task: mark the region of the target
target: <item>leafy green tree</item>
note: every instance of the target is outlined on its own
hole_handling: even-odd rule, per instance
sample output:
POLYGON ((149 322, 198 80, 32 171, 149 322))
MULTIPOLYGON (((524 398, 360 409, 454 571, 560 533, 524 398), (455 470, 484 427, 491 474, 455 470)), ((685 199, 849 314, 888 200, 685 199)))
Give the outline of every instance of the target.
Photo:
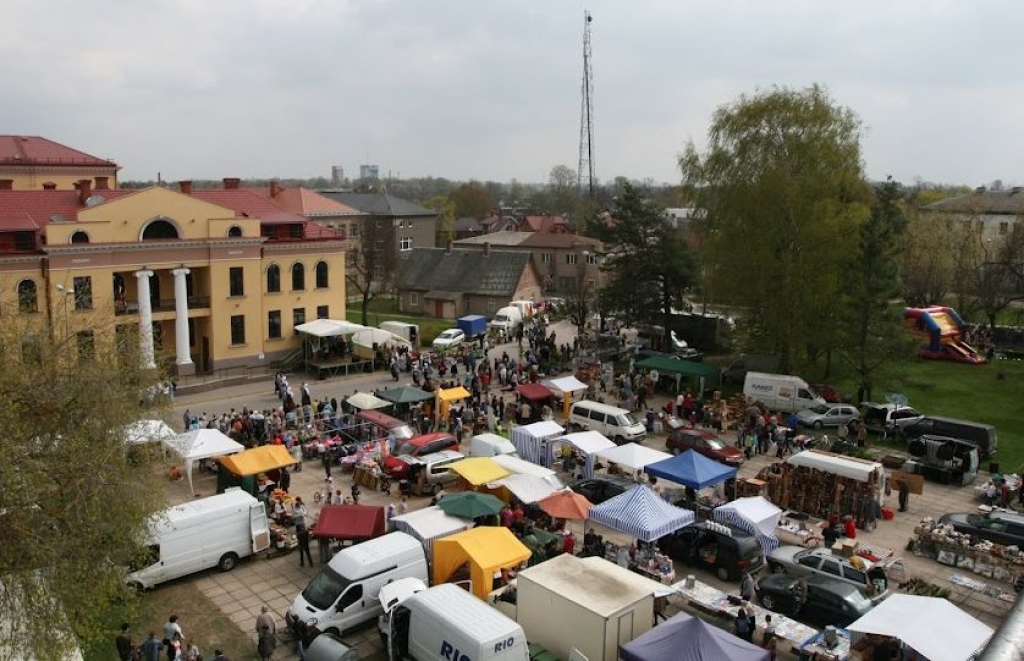
POLYGON ((156 374, 140 369, 136 343, 116 344, 114 329, 91 326, 97 340, 88 353, 80 353, 82 345, 57 319, 53 335, 4 311, 7 321, 0 333, 4 377, 0 382, 0 425, 4 431, 0 436, 0 559, 0 659, 59 658, 80 641, 110 640, 113 632, 104 630, 103 616, 110 601, 130 597, 124 582, 125 562, 140 550, 145 521, 160 505, 160 487, 156 480, 153 448, 127 444, 125 426, 138 419, 158 417, 148 407, 156 374), (60 327, 69 338, 57 337, 60 327))
POLYGON ((441 245, 446 245, 448 241, 452 241, 455 237, 454 222, 456 218, 457 210, 457 206, 450 196, 446 195, 437 195, 422 202, 423 207, 437 211, 438 225, 437 238, 441 245))
POLYGON ((838 106, 819 85, 802 90, 777 88, 741 98, 716 110, 709 133, 707 151, 701 155, 691 141, 679 161, 686 191, 694 198, 704 238, 705 273, 715 273, 715 301, 743 308, 751 348, 780 355, 785 370, 809 350, 829 352, 833 334, 821 333, 821 320, 837 318, 844 259, 855 247, 858 225, 867 214, 868 189, 864 181, 859 139, 860 121, 851 110, 838 106))
POLYGON ((494 203, 490 193, 484 185, 476 181, 470 181, 457 187, 449 194, 448 198, 454 206, 455 218, 469 217, 480 220, 486 217, 494 208, 494 203))
POLYGON ((858 401, 871 400, 874 381, 880 369, 894 365, 907 355, 907 337, 890 302, 899 295, 898 265, 896 257, 899 246, 899 238, 906 226, 906 217, 902 208, 900 186, 890 178, 878 188, 869 217, 858 228, 858 246, 847 261, 847 276, 844 280, 844 307, 840 317, 845 338, 840 353, 851 367, 858 381, 858 401))
POLYGON ((588 233, 603 241, 606 256, 601 267, 610 274, 608 282, 599 294, 600 307, 632 321, 662 324, 665 328, 665 341, 669 341, 669 318, 673 307, 681 306, 684 291, 693 283, 693 258, 681 235, 664 220, 664 209, 643 198, 631 184, 626 181, 610 212, 610 221, 593 217, 588 224, 588 233))

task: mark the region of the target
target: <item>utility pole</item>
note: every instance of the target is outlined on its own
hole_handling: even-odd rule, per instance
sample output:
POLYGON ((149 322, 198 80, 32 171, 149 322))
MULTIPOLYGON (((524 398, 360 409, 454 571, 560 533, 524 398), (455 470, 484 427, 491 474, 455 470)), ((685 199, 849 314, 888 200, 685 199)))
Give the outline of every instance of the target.
POLYGON ((582 193, 584 189, 590 200, 594 198, 596 178, 594 172, 594 140, 593 117, 593 78, 592 63, 591 30, 592 17, 589 11, 584 11, 583 61, 583 72, 581 94, 581 105, 578 176, 578 187, 582 193))

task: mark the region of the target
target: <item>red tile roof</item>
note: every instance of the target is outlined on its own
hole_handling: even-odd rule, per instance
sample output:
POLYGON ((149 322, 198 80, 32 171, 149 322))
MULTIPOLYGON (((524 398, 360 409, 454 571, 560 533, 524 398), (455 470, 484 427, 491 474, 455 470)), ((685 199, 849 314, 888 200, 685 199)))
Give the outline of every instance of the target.
POLYGON ((355 208, 322 195, 313 190, 302 187, 283 188, 279 190, 276 196, 271 197, 271 192, 269 187, 242 189, 252 191, 266 198, 287 211, 309 217, 365 215, 355 208))
POLYGON ((520 231, 547 232, 551 232, 555 226, 559 225, 564 227, 565 223, 563 219, 559 216, 526 216, 520 225, 520 231))
POLYGON ((324 240, 344 240, 345 234, 341 233, 313 221, 306 221, 303 234, 305 239, 324 240))
POLYGON ((0 164, 11 165, 84 166, 118 167, 115 163, 109 160, 99 158, 39 136, 24 136, 0 135, 0 164))
POLYGON ((205 201, 232 209, 238 214, 245 217, 258 218, 265 223, 277 224, 290 223, 303 223, 307 220, 302 216, 285 210, 266 197, 255 192, 251 189, 195 189, 192 196, 205 201))
MULTIPOLYGON (((53 221, 56 216, 58 220, 75 221, 79 211, 85 208, 79 201, 79 191, 54 190, 50 191, 38 190, 1 190, 0 195, 0 231, 25 231, 38 229, 53 221)), ((104 190, 93 192, 107 200, 117 199, 135 192, 126 190, 104 190)))

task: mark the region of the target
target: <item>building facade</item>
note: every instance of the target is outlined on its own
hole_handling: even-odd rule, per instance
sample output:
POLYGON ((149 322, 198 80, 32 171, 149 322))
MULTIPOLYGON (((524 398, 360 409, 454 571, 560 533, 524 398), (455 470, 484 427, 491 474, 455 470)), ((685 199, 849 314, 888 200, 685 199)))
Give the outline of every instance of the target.
POLYGON ((117 174, 119 167, 112 161, 99 158, 38 136, 24 136, 0 135, 0 190, 41 190, 45 188, 64 190, 73 190, 75 184, 84 179, 92 181, 96 189, 117 188, 117 174))

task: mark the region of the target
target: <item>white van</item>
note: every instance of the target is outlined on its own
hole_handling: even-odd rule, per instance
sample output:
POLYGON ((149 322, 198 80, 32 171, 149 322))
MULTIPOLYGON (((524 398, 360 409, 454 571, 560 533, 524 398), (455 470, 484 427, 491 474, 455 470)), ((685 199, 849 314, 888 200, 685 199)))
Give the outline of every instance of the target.
POLYGON ((234 568, 240 559, 270 547, 270 534, 268 520, 264 505, 251 495, 234 486, 221 494, 192 501, 168 509, 154 516, 150 521, 147 542, 150 553, 150 564, 127 575, 128 584, 146 589, 166 581, 215 567, 227 572, 234 568))
POLYGON ((418 349, 420 345, 420 337, 419 326, 415 324, 397 321, 386 321, 379 324, 379 328, 404 338, 409 341, 414 349, 418 349))
POLYGON ((489 324, 491 328, 503 331, 510 334, 515 332, 523 324, 523 315, 519 308, 513 307, 503 307, 497 311, 489 324))
POLYGON ((470 441, 469 452, 469 457, 492 457, 500 455, 506 455, 519 456, 514 445, 507 438, 491 433, 481 433, 473 436, 470 441))
POLYGON ((377 617, 382 612, 378 596, 382 586, 397 579, 411 577, 426 581, 428 577, 427 563, 422 545, 417 539, 403 532, 392 533, 343 549, 330 560, 295 599, 288 613, 289 618, 297 618, 310 628, 311 634, 327 632, 337 635, 352 627, 377 617))
POLYGON ((588 400, 583 400, 572 404, 568 425, 572 431, 590 430, 599 432, 619 445, 629 442, 642 442, 646 435, 646 427, 635 419, 629 411, 605 404, 588 400))
POLYGON ((745 377, 743 394, 753 400, 763 402, 771 411, 796 412, 827 403, 802 379, 791 375, 773 374, 758 372, 748 372, 745 377))
POLYGON ((395 659, 410 658, 416 661, 528 661, 529 653, 525 633, 518 623, 457 585, 448 583, 429 588, 419 585, 395 585, 381 591, 381 602, 386 615, 378 620, 378 628, 388 647, 389 657, 395 659))
POLYGON ((533 316, 536 312, 536 306, 534 302, 530 300, 515 300, 510 303, 510 306, 519 309, 523 319, 526 319, 533 316))

